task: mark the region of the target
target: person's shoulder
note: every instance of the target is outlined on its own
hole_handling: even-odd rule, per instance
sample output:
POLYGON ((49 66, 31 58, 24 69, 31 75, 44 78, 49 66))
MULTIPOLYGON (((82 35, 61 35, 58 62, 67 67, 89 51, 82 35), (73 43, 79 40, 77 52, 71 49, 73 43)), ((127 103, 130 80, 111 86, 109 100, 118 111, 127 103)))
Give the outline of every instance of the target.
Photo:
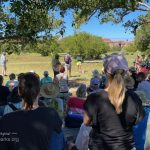
POLYGON ((7 92, 8 90, 9 92, 9 88, 6 86, 2 86, 2 89, 7 92))
POLYGON ((130 103, 142 103, 142 102, 139 96, 136 92, 129 90, 127 90, 125 94, 125 99, 130 103))
POLYGON ((94 97, 99 97, 100 102, 99 100, 99 102, 102 103, 106 103, 110 102, 108 94, 109 93, 104 90, 100 90, 99 92, 96 92, 89 94, 94 97))
POLYGON ((21 115, 22 111, 15 111, 4 115, 1 119, 1 122, 10 121, 12 120, 10 119, 13 119, 17 117, 19 115, 21 115))
POLYGON ((45 113, 43 114, 47 113, 45 114, 51 114, 52 115, 57 113, 57 112, 54 108, 46 107, 40 107, 36 110, 40 113, 45 113))
POLYGON ((52 80, 52 77, 48 76, 48 79, 52 80))
POLYGON ((83 99, 73 96, 69 98, 69 101, 76 101, 83 100, 83 99))
POLYGON ((146 80, 145 80, 140 83, 138 84, 141 86, 150 86, 150 82, 146 80))

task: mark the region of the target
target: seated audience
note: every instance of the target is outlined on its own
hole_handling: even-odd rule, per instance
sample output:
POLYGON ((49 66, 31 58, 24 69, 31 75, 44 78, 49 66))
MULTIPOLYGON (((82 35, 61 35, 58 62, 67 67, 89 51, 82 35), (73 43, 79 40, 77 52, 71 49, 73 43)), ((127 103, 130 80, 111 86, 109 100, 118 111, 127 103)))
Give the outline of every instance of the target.
POLYGON ((138 89, 137 88, 139 82, 137 80, 137 76, 136 69, 134 67, 130 67, 129 70, 128 74, 134 79, 135 84, 134 85, 134 89, 138 89))
POLYGON ((92 127, 84 125, 84 122, 81 126, 76 139, 75 142, 75 144, 71 143, 68 144, 68 149, 71 150, 88 150, 89 139, 89 135, 92 129, 92 127))
POLYGON ((7 103, 7 98, 10 92, 9 91, 8 87, 3 86, 3 77, 4 76, 0 75, 0 116, 3 116, 5 106, 7 103))
POLYGON ((51 108, 41 107, 39 107, 38 102, 38 96, 40 92, 40 86, 39 79, 35 74, 29 73, 25 73, 21 80, 20 80, 18 89, 20 97, 23 99, 24 105, 23 109, 12 113, 7 114, 0 119, 0 128, 2 133, 13 133, 15 134, 10 134, 0 135, 0 139, 14 139, 16 140, 11 140, 8 142, 6 141, 0 142, 0 149, 3 150, 22 150, 20 149, 29 150, 34 150, 32 149, 39 150, 52 150, 58 147, 59 145, 59 149, 63 149, 65 145, 60 145, 58 144, 60 139, 59 138, 55 138, 54 142, 53 139, 55 133, 56 133, 58 137, 59 135, 63 138, 61 134, 62 121, 55 110, 51 108))
POLYGON ((13 73, 12 72, 9 76, 9 79, 11 80, 7 81, 6 86, 7 87, 8 87, 11 92, 15 87, 19 86, 18 85, 18 81, 16 79, 16 75, 13 73))
POLYGON ((49 75, 48 71, 44 71, 43 76, 44 74, 44 78, 41 79, 41 86, 45 84, 52 83, 53 82, 51 77, 49 77, 49 75))
POLYGON ((128 69, 128 65, 126 59, 121 55, 110 55, 105 59, 104 64, 104 69, 108 79, 108 87, 103 91, 98 94, 94 93, 88 96, 85 102, 84 107, 85 112, 84 119, 84 124, 92 126, 92 130, 90 134, 88 148, 91 150, 101 150, 99 149, 106 150, 131 150, 135 148, 135 145, 133 135, 132 127, 143 119, 145 114, 140 99, 134 99, 134 92, 127 92, 125 86, 124 77, 128 69))
POLYGON ((99 70, 95 70, 91 73, 93 73, 92 77, 90 81, 90 86, 87 90, 88 94, 93 92, 97 92, 100 88, 100 86, 101 80, 100 75, 98 71, 99 70))
POLYGON ((125 81, 125 85, 128 90, 135 91, 134 87, 135 83, 134 79, 130 76, 128 75, 126 75, 124 79, 125 81))
POLYGON ((5 107, 4 111, 4 115, 11 112, 22 109, 23 105, 22 100, 18 93, 18 87, 15 87, 12 91, 7 98, 7 105, 5 107))
POLYGON ((149 70, 144 62, 143 64, 142 62, 141 67, 139 70, 139 72, 144 72, 142 73, 148 74, 149 70))
POLYGON ((59 89, 54 83, 49 83, 51 84, 46 84, 41 87, 40 93, 39 104, 47 107, 52 107, 56 109, 58 111, 61 116, 64 111, 63 100, 59 98, 58 99, 59 89))
POLYGON ((147 100, 150 100, 150 82, 146 80, 146 76, 145 73, 141 72, 139 74, 138 72, 137 80, 141 83, 138 84, 137 91, 141 91, 145 93, 147 100))
POLYGON ((67 112, 65 120, 65 125, 66 127, 75 128, 79 128, 81 125, 83 121, 83 106, 85 101, 86 95, 86 85, 84 84, 80 84, 76 92, 76 96, 78 97, 72 97, 68 100, 67 107, 67 112))

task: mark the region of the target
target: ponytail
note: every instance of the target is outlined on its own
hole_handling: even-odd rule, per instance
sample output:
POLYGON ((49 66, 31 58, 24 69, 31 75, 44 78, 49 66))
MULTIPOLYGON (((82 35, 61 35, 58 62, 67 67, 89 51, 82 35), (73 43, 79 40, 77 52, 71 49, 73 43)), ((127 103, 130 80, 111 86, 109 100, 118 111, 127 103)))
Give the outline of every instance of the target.
POLYGON ((19 94, 24 101, 25 105, 25 109, 27 110, 31 110, 33 108, 33 104, 34 102, 37 98, 40 91, 40 85, 39 78, 35 75, 31 73, 28 73, 24 74, 24 75, 19 82, 19 94))
POLYGON ((124 79, 125 71, 123 70, 117 70, 112 77, 111 75, 109 76, 108 77, 110 81, 110 84, 108 89, 108 93, 110 101, 115 108, 115 109, 118 115, 119 114, 122 112, 122 106, 125 96, 125 89, 126 91, 124 79))

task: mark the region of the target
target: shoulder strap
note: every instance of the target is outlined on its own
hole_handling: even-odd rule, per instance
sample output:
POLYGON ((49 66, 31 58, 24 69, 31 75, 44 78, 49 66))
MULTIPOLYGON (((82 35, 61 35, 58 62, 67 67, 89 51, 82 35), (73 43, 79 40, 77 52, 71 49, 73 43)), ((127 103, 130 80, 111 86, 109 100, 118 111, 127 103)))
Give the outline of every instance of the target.
POLYGON ((12 103, 8 103, 9 107, 14 111, 20 110, 19 109, 15 107, 12 103))

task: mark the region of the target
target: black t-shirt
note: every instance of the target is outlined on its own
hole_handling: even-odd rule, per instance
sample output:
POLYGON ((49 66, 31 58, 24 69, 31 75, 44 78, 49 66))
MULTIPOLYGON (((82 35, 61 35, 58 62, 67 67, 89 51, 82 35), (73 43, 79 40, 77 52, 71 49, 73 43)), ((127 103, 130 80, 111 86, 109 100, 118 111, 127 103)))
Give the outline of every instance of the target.
POLYGON ((34 110, 26 111, 23 110, 19 111, 18 111, 5 115, 0 121, 0 140, 1 138, 0 145, 0 150, 50 150, 49 142, 53 131, 59 133, 61 130, 62 122, 58 115, 58 114, 54 109, 50 108, 42 107, 40 107, 34 110), (3 134, 7 134, 5 135, 3 137, 3 134))
POLYGON ((19 96, 18 91, 18 87, 15 87, 12 91, 7 98, 7 102, 16 103, 18 103, 22 101, 22 98, 19 96))
POLYGON ((124 102, 122 108, 122 113, 118 115, 115 110, 114 106, 109 102, 108 96, 106 92, 103 92, 103 94, 101 94, 101 100, 96 104, 100 106, 98 112, 95 112, 96 118, 95 116, 95 120, 97 120, 93 126, 92 124, 92 130, 90 134, 89 146, 90 150, 130 150, 135 147, 134 146, 133 136, 132 127, 137 123, 142 120, 145 114, 140 100, 136 94, 132 92, 126 92, 126 94, 124 102))
POLYGON ((8 104, 7 103, 7 98, 9 94, 10 93, 8 88, 4 86, 0 86, 0 106, 8 104))

